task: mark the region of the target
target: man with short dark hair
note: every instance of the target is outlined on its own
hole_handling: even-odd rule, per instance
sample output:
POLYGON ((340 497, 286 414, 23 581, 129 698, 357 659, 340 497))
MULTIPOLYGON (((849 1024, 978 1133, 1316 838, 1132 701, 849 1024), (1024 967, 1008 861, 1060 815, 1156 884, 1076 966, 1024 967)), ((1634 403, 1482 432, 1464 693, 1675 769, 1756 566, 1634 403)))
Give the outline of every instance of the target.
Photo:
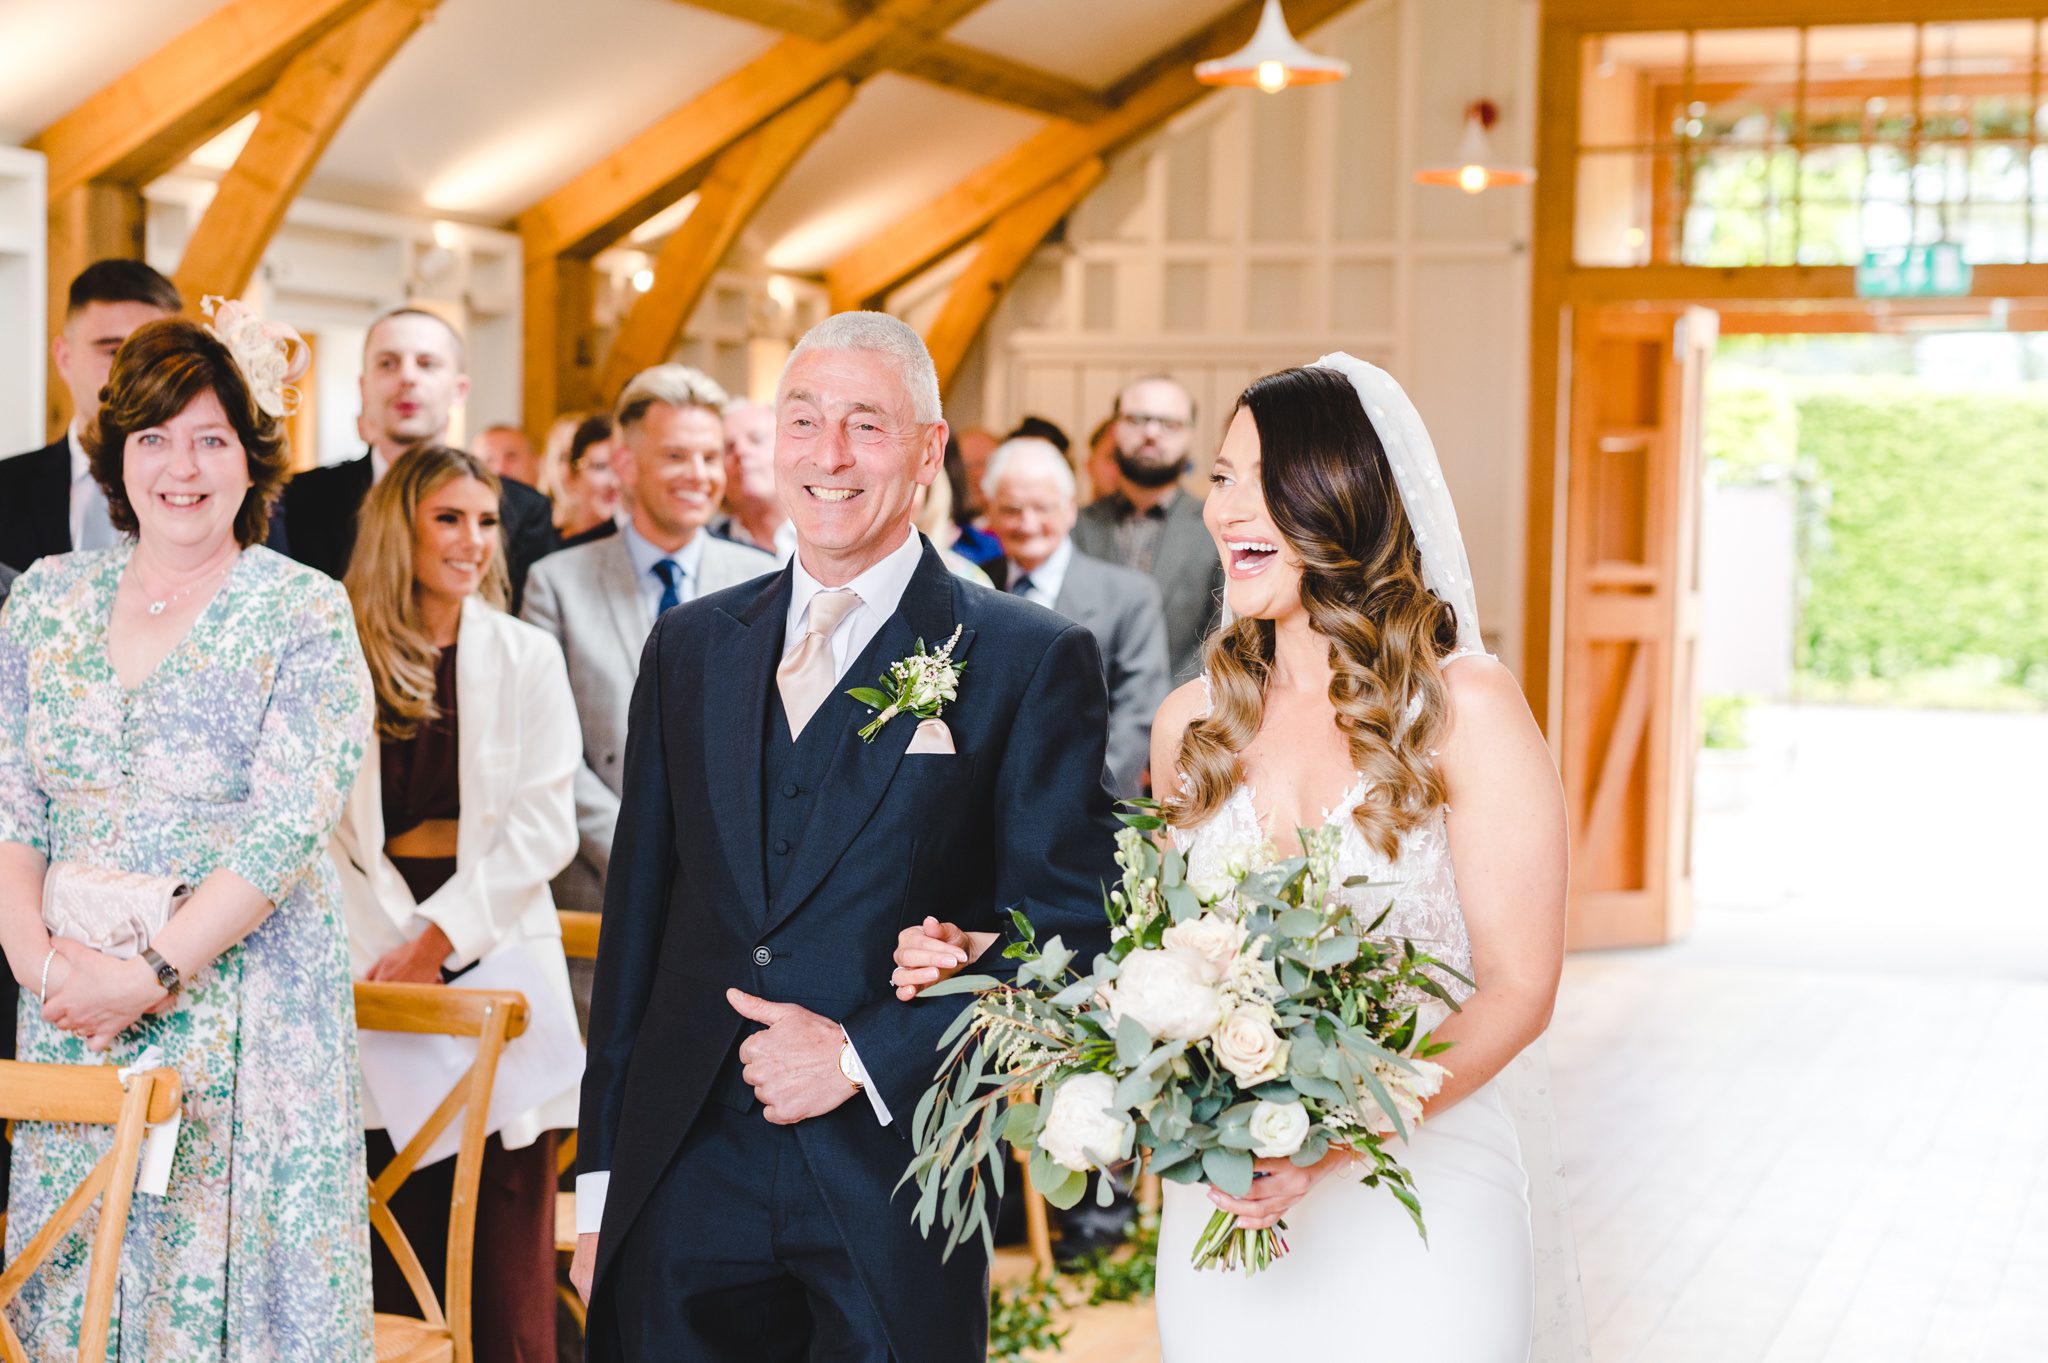
POLYGON ((0 562, 21 571, 42 556, 110 545, 116 541, 103 492, 92 477, 79 435, 97 413, 99 392, 107 381, 115 354, 129 335, 145 323, 178 314, 183 304, 172 282, 140 260, 106 259, 90 265, 71 282, 64 326, 51 344, 54 363, 72 400, 73 416, 65 435, 44 448, 0 461, 0 562))
MULTIPOLYGON (((424 309, 400 308, 380 316, 366 334, 363 375, 358 379, 363 408, 360 424, 370 444, 361 457, 302 472, 288 484, 273 522, 273 546, 337 579, 345 577, 356 539, 358 514, 371 488, 397 458, 421 444, 447 442, 451 409, 468 393, 465 348, 452 324, 424 309)), ((511 587, 511 609, 516 613, 530 564, 559 546, 547 497, 517 479, 503 479, 501 494, 501 523, 511 587)))
POLYGON ((1182 490, 1179 482, 1189 468, 1195 403, 1185 387, 1170 377, 1154 376, 1128 384, 1118 396, 1113 425, 1117 474, 1115 489, 1082 510, 1072 536, 1081 551, 1154 576, 1163 598, 1174 684, 1181 684, 1199 674, 1201 645, 1215 623, 1224 582, 1222 563, 1204 522, 1200 500, 1182 490))

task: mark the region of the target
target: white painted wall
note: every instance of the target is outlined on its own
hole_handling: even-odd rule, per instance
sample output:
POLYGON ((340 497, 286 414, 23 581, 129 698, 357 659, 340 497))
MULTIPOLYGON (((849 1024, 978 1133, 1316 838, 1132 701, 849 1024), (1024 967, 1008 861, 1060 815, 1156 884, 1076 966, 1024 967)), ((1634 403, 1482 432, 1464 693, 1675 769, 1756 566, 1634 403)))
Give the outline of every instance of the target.
POLYGON ((12 146, 0 146, 0 457, 39 448, 45 444, 44 431, 47 359, 43 346, 46 329, 47 292, 45 162, 42 154, 12 146))
MULTIPOLYGON (((1051 417, 1079 440, 1107 414, 1114 394, 1128 379, 1164 369, 1196 394, 1201 458, 1212 454, 1237 392, 1253 377, 1342 348, 1387 367, 1406 386, 1429 424, 1456 497, 1479 589, 1483 632, 1505 659, 1519 661, 1526 479, 1525 405, 1531 190, 1498 188, 1476 197, 1411 182, 1413 170, 1452 159, 1467 102, 1488 96, 1501 108, 1495 152, 1525 164, 1532 160, 1537 16, 1535 0, 1369 0, 1308 36, 1310 46, 1352 62, 1351 78, 1337 85, 1266 96, 1254 91, 1220 91, 1114 159, 1106 179, 1068 219, 1064 240, 1043 248, 1025 268, 947 394, 949 418, 1001 431, 1026 412, 1051 417)), ((891 306, 915 322, 927 320, 958 262, 946 262, 896 295, 891 306)))

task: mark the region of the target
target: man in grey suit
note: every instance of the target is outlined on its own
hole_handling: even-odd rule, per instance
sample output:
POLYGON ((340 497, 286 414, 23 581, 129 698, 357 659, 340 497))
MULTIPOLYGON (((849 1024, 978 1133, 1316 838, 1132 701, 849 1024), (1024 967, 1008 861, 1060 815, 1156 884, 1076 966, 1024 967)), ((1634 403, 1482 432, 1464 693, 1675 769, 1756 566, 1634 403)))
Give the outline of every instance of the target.
MULTIPOLYGON (((631 513, 618 534, 558 552, 533 565, 520 615, 557 638, 567 662, 583 737, 583 763, 574 780, 580 839, 579 854, 553 884, 561 908, 600 911, 618 812, 629 703, 647 637, 660 611, 770 572, 777 566, 772 555, 715 537, 704 528, 719 507, 725 484, 723 390, 705 375, 682 365, 659 365, 629 382, 614 413, 618 439, 612 458, 631 513)), ((588 999, 588 974, 576 978, 579 997, 588 999)))
POLYGON ((1078 513, 1075 478, 1065 458, 1048 440, 1019 436, 1003 443, 989 458, 982 489, 990 526, 1004 547, 1004 558, 988 566, 995 583, 1088 628, 1099 644, 1110 701, 1106 765, 1112 787, 1125 798, 1141 794, 1154 714, 1170 689, 1166 632, 1159 591, 1149 577, 1077 551, 1071 536, 1078 513))
POLYGON ((1072 538, 1083 552, 1152 576, 1158 584, 1164 607, 1172 679, 1177 685, 1199 674, 1201 645, 1214 626, 1224 583, 1223 566, 1202 518, 1201 501, 1180 489, 1179 482, 1188 469, 1195 407, 1187 390, 1174 379, 1158 376, 1137 380, 1119 393, 1111 430, 1115 436, 1116 488, 1081 511, 1072 538))

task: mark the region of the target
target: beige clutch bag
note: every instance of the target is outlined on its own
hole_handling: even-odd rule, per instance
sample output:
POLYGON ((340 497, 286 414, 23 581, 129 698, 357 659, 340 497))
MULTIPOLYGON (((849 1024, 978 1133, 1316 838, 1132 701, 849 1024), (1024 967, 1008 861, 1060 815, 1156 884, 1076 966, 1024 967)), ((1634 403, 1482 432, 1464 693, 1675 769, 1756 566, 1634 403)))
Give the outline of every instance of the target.
POLYGON ((164 927, 173 913, 192 891, 176 877, 127 872, 69 860, 51 864, 44 879, 43 920, 51 935, 71 939, 118 958, 136 957, 164 927))

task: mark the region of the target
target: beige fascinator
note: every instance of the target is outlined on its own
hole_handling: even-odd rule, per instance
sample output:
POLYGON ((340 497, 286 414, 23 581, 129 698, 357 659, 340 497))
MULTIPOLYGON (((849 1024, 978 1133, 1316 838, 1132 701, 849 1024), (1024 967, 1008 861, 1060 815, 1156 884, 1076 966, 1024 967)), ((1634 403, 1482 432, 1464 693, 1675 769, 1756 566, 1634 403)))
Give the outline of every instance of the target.
POLYGON ((312 358, 310 347, 293 327, 286 323, 260 318, 243 302, 209 295, 202 300, 202 312, 212 320, 207 329, 226 347, 249 383, 258 408, 273 418, 283 418, 299 410, 300 392, 293 384, 309 370, 312 358))

